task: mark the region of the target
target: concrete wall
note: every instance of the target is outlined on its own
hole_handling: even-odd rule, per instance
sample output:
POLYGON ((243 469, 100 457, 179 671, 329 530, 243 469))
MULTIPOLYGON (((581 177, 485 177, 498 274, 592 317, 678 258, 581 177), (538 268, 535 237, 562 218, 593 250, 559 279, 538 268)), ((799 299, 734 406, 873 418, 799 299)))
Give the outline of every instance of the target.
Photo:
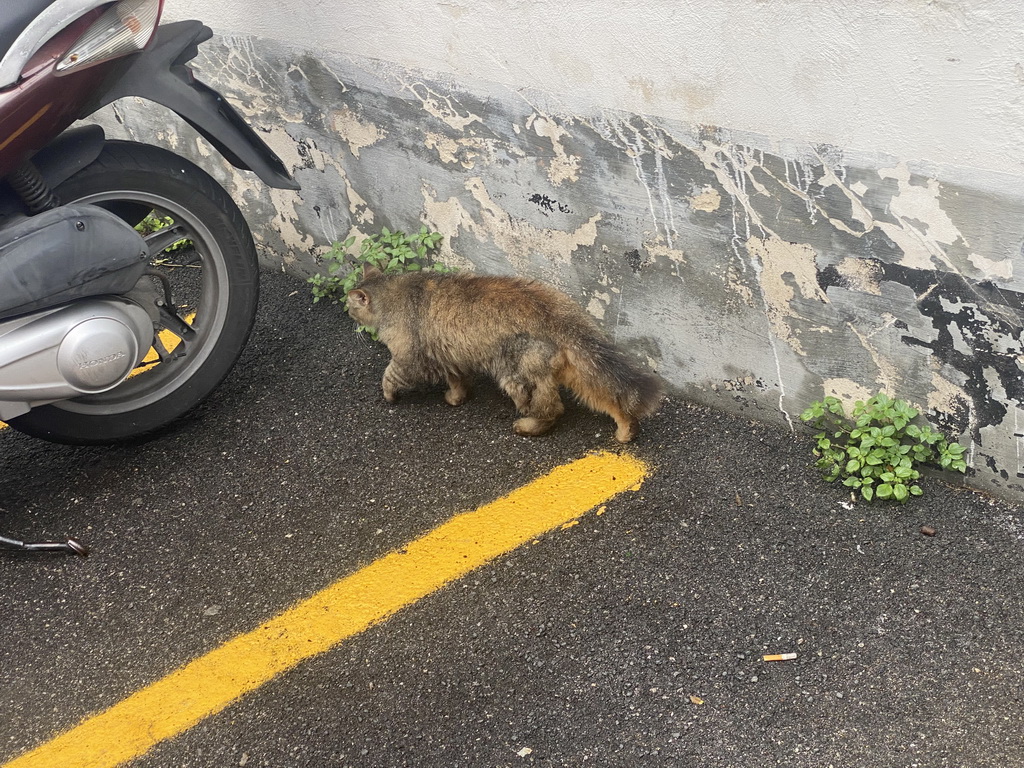
POLYGON ((202 17, 219 34, 203 48, 195 70, 249 115, 304 185, 299 194, 267 190, 250 175, 232 173, 172 116, 126 101, 104 120, 114 132, 165 142, 213 169, 243 203, 267 264, 307 276, 327 244, 353 233, 427 225, 445 234, 444 260, 455 266, 535 275, 563 287, 685 396, 762 420, 792 423, 809 402, 827 394, 857 399, 881 388, 923 407, 933 423, 969 443, 975 485, 1024 499, 1019 451, 1024 422, 1021 356, 1024 250, 1024 25, 1015 0, 813 2, 746 0, 703 2, 409 0, 375 3, 169 0, 168 18, 202 17))

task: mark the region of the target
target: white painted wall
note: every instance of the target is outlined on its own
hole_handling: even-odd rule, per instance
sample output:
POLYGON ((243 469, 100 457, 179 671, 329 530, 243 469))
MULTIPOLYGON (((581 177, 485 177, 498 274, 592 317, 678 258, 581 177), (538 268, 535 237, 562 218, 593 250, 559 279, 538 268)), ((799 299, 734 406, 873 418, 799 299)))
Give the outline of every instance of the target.
POLYGON ((546 91, 571 113, 602 107, 756 134, 774 142, 832 143, 847 153, 882 153, 911 161, 1024 175, 1024 21, 1019 0, 566 0, 383 0, 379 2, 242 0, 167 0, 166 19, 199 18, 222 34, 266 37, 307 49, 333 51, 394 62, 400 66, 518 89, 546 91))
POLYGON ((379 229, 427 226, 443 235, 442 262, 485 272, 530 274, 566 290, 682 396, 756 418, 794 425, 801 410, 824 393, 852 399, 883 389, 924 409, 932 423, 969 446, 974 485, 1024 499, 1020 433, 1024 412, 1024 151, 1024 19, 1019 0, 445 0, 219 0, 167 0, 167 19, 200 18, 218 32, 195 60, 201 78, 217 88, 253 122, 303 185, 300 193, 267 190, 252 174, 234 172, 178 120, 137 100, 122 100, 103 124, 112 136, 162 142, 210 169, 228 188, 251 223, 264 265, 307 277, 332 242, 379 229))

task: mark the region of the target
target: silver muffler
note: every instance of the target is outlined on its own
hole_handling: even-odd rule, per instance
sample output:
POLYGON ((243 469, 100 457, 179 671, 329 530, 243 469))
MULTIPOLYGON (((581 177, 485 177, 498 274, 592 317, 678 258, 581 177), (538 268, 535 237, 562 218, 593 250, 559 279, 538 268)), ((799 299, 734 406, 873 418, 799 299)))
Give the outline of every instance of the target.
POLYGON ((0 322, 0 420, 10 419, 29 411, 32 407, 79 396, 108 391, 124 381, 151 348, 154 331, 153 322, 149 314, 137 304, 113 297, 82 300, 62 307, 0 322))

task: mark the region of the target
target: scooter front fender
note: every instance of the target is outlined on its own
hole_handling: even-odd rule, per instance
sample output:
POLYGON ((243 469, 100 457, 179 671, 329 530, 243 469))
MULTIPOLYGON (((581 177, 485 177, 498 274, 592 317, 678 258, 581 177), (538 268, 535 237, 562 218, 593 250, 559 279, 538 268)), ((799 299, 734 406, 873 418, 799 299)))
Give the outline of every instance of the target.
POLYGON ((214 89, 195 79, 185 63, 198 55, 198 45, 212 37, 212 31, 199 21, 191 20, 161 25, 150 45, 135 57, 130 66, 90 108, 89 113, 122 97, 135 96, 156 102, 172 110, 204 136, 228 161, 238 168, 255 172, 268 186, 296 191, 301 187, 291 176, 284 164, 234 108, 214 89))

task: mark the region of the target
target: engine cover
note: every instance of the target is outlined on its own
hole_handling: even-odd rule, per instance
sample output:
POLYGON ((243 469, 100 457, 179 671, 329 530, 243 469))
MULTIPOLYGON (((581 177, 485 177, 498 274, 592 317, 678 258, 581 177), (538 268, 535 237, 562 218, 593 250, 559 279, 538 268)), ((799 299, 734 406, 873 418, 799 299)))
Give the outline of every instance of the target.
POLYGON ((122 382, 150 349, 153 336, 153 324, 147 312, 132 302, 115 298, 85 300, 56 309, 0 323, 0 419, 9 419, 26 412, 32 407, 54 401, 107 391, 122 382))
POLYGON ((92 393, 104 391, 122 381, 134 366, 139 355, 139 345, 131 328, 122 321, 111 317, 93 317, 79 323, 65 335, 57 351, 57 368, 67 383, 79 391, 92 393))

